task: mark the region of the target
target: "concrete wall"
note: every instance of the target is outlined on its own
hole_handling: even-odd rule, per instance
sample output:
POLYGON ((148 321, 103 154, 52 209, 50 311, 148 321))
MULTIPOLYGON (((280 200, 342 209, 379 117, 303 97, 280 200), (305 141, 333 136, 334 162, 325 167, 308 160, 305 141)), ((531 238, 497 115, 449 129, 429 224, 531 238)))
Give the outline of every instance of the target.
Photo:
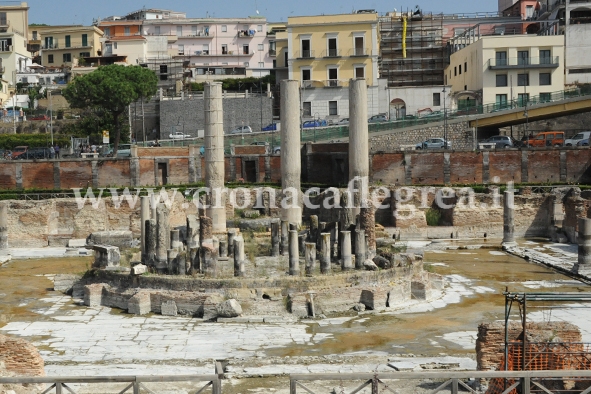
MULTIPOLYGON (((204 130, 204 100, 195 98, 191 99, 182 100, 165 100, 160 102, 160 135, 161 139, 167 139, 173 128, 177 131, 184 131, 185 133, 196 137, 198 130, 204 130)), ((272 98, 266 97, 232 98, 225 98, 223 101, 224 115, 224 131, 230 131, 239 126, 248 125, 252 127, 253 131, 260 131, 261 128, 272 122, 272 98)))

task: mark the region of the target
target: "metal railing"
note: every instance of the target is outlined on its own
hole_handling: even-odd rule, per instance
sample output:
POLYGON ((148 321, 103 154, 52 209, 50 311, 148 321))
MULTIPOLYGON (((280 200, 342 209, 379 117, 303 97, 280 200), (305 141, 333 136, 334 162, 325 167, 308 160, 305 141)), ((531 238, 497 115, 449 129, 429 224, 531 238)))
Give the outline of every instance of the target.
MULTIPOLYGON (((424 388, 425 380, 434 387, 430 393, 434 394, 445 391, 455 394, 462 392, 477 393, 473 386, 475 379, 492 379, 501 380, 503 387, 497 392, 505 394, 519 392, 523 394, 530 394, 536 392, 543 392, 550 393, 555 392, 547 388, 548 382, 561 381, 591 383, 591 371, 552 370, 554 371, 507 371, 497 372, 475 371, 443 372, 422 372, 364 373, 328 374, 297 374, 290 375, 290 394, 295 394, 305 392, 311 394, 320 394, 321 392, 310 387, 310 381, 340 383, 340 393, 347 394, 357 393, 369 386, 372 394, 391 393, 396 393, 395 388, 396 382, 387 383, 386 381, 404 381, 404 386, 408 386, 407 381, 417 380, 417 386, 424 388), (360 385, 353 389, 346 390, 344 386, 345 382, 353 382, 362 381, 360 385)), ((589 394, 591 389, 579 389, 578 391, 573 390, 569 393, 589 394)))
POLYGON ((303 50, 301 51, 296 51, 295 53, 295 57, 299 59, 310 59, 315 58, 315 51, 313 50, 303 50))
POLYGON ((353 56, 351 57, 360 56, 367 56, 371 55, 371 49, 365 48, 353 48, 348 51, 348 56, 353 56))
POLYGON ((559 56, 552 57, 537 57, 519 58, 521 57, 503 59, 492 58, 488 60, 488 68, 493 69, 509 69, 529 68, 533 67, 538 68, 554 68, 559 67, 560 62, 559 60, 559 56))
POLYGON ((70 393, 77 394, 70 386, 74 384, 114 384, 121 383, 123 388, 118 394, 130 393, 139 394, 142 389, 152 393, 156 393, 147 387, 147 383, 195 382, 195 386, 200 386, 204 383, 206 385, 200 388, 195 387, 197 393, 204 393, 210 386, 212 394, 222 394, 220 375, 179 375, 177 376, 110 376, 88 377, 30 377, 0 378, 0 385, 5 384, 47 384, 49 385, 42 394, 48 394, 53 392, 56 394, 70 393))
POLYGON ((324 50, 322 53, 322 57, 329 57, 327 58, 334 57, 340 57, 341 55, 341 50, 339 49, 327 49, 329 50, 324 50))

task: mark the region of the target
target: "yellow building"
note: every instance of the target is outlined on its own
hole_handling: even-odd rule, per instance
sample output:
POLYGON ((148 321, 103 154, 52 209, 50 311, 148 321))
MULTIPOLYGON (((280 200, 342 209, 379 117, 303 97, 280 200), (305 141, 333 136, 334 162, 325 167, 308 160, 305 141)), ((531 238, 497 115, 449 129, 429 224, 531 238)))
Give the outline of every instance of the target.
POLYGON ((542 100, 549 99, 552 92, 564 90, 565 83, 564 68, 564 35, 548 36, 531 35, 507 35, 485 36, 451 55, 450 63, 445 72, 446 85, 451 85, 452 95, 459 109, 476 104, 495 104, 501 109, 508 107, 513 103, 521 103, 525 100, 529 101, 535 96, 542 100))
POLYGON ((50 67, 71 66, 73 59, 84 57, 96 57, 101 49, 101 39, 104 33, 96 27, 92 26, 68 25, 62 26, 30 26, 32 40, 41 41, 41 60, 43 66, 50 67))
POLYGON ((30 62, 30 55, 27 50, 28 26, 28 12, 29 8, 25 2, 18 5, 12 5, 0 6, 0 74, 1 78, 9 82, 9 86, 14 86, 15 74, 18 71, 24 71, 30 62))
POLYGON ((319 118, 335 121, 343 117, 348 117, 348 81, 353 78, 365 78, 368 86, 368 115, 379 113, 378 86, 378 57, 379 53, 378 14, 372 11, 349 14, 289 17, 286 31, 277 32, 275 41, 277 57, 276 61, 277 75, 284 78, 300 80, 302 89, 303 118, 319 118))

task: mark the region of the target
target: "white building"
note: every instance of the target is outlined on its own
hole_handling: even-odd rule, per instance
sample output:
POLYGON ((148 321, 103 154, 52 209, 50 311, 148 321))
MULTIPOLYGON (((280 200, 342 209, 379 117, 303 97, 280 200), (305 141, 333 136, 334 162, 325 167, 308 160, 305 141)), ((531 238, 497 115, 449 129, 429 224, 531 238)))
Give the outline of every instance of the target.
POLYGON ((565 53, 566 65, 566 85, 577 83, 591 83, 591 0, 566 0, 565 26, 566 44, 565 53))

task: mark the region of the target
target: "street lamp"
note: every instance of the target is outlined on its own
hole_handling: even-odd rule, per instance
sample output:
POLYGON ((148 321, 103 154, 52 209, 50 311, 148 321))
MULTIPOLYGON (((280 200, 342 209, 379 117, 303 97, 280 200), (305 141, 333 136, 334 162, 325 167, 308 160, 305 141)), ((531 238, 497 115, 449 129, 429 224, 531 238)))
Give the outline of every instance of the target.
POLYGON ((444 149, 447 149, 448 145, 447 138, 447 119, 446 100, 446 87, 445 85, 442 92, 443 94, 444 114, 444 149))
POLYGON ((11 92, 11 96, 13 99, 13 105, 12 109, 13 113, 13 118, 14 134, 18 133, 17 132, 16 127, 16 96, 15 92, 11 92))

